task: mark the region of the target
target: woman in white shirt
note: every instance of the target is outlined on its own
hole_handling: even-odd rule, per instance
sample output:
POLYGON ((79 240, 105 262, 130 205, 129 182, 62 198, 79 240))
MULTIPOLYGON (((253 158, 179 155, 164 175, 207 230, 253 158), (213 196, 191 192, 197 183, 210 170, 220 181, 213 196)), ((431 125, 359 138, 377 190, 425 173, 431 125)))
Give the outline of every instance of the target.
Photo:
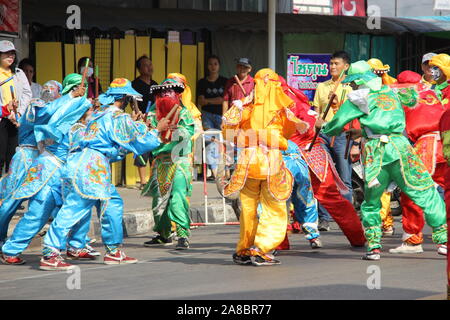
POLYGON ((25 58, 20 61, 18 68, 22 70, 25 74, 28 80, 32 93, 32 98, 39 98, 42 87, 40 84, 33 82, 33 80, 35 73, 35 69, 33 64, 31 60, 27 58, 25 58))

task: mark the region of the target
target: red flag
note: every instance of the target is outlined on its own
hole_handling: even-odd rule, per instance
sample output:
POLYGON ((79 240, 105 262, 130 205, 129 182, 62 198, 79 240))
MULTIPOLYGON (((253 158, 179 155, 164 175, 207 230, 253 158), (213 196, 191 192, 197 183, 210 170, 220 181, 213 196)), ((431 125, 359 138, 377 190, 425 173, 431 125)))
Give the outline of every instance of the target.
POLYGON ((334 15, 355 16, 366 16, 366 1, 364 0, 333 0, 334 15))
POLYGON ((19 21, 20 7, 19 0, 0 0, 0 33, 19 34, 19 21))

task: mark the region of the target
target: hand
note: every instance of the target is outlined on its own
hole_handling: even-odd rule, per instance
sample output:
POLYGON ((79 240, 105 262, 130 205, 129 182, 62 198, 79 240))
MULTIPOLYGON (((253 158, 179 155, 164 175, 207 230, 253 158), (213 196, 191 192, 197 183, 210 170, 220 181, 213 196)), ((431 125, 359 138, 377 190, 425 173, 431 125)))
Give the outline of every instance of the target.
POLYGON ((143 115, 141 111, 136 112, 133 110, 131 114, 131 116, 134 122, 135 121, 136 121, 143 118, 143 115))
POLYGON ((169 122, 170 123, 168 119, 164 118, 162 118, 158 123, 157 127, 155 128, 160 132, 162 132, 168 130, 169 126, 169 122))
POLYGON ((320 130, 323 126, 325 123, 325 121, 320 117, 318 117, 315 123, 315 128, 318 130, 320 130))
POLYGON ((362 137, 362 131, 363 130, 359 129, 352 128, 345 132, 348 135, 346 136, 350 135, 350 139, 355 140, 361 137, 362 137))
POLYGON ((243 108, 243 102, 240 100, 235 100, 232 102, 232 106, 236 106, 239 110, 242 110, 243 108))
POLYGON ((295 123, 296 130, 301 134, 305 133, 307 131, 308 127, 307 123, 302 121, 298 123, 295 123))
POLYGON ((353 145, 350 151, 350 158, 352 162, 356 162, 360 157, 360 150, 359 146, 353 145))
POLYGON ((73 91, 73 96, 76 97, 80 97, 85 95, 86 91, 86 87, 80 85, 77 89, 73 91))
POLYGON ((16 113, 13 111, 12 110, 10 114, 7 118, 18 128, 20 125, 16 120, 16 113))

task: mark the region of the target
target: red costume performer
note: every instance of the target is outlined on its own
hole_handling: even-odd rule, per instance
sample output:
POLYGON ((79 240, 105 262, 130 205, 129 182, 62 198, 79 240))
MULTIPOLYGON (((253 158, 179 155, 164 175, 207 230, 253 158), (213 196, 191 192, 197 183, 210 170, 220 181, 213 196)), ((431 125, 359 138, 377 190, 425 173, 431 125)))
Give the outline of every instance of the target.
POLYGON ((315 134, 314 127, 316 119, 314 115, 317 114, 310 107, 307 97, 300 91, 294 88, 288 86, 284 79, 280 78, 284 92, 295 102, 295 106, 290 109, 296 117, 310 124, 305 133, 296 131, 290 139, 298 145, 301 151, 303 158, 309 166, 312 186, 315 197, 330 214, 346 236, 352 246, 363 246, 365 243, 364 231, 359 218, 351 202, 347 200, 341 195, 340 190, 349 192, 338 175, 333 162, 330 156, 320 144, 322 142, 320 138, 316 140, 312 149, 310 152, 306 151, 315 134))
MULTIPOLYGON (((450 225, 450 109, 447 109, 443 114, 440 121, 440 132, 443 143, 443 152, 447 162, 445 166, 445 199, 447 214, 447 225, 450 225)), ((447 276, 448 294, 447 299, 450 300, 450 255, 447 254, 447 276)), ((450 230, 448 229, 449 235, 450 237, 450 230)))
MULTIPOLYGON (((435 183, 444 188, 445 169, 446 165, 442 149, 442 142, 440 138, 439 127, 439 122, 441 117, 445 110, 444 106, 441 104, 434 91, 430 89, 425 85, 421 83, 421 76, 415 72, 409 71, 404 71, 397 76, 398 85, 391 85, 391 87, 398 87, 399 93, 402 94, 402 87, 406 87, 413 88, 415 97, 408 99, 401 99, 405 113, 406 125, 406 130, 408 137, 413 144, 417 153, 427 169, 430 172, 435 183)), ((408 197, 403 192, 401 196, 402 216, 403 214, 402 222, 404 233, 402 239, 404 243, 401 247, 419 246, 423 241, 423 237, 422 230, 425 223, 423 211, 408 197)), ((423 252, 420 247, 413 252, 423 252)), ((411 252, 411 250, 404 250, 401 252, 411 252)))

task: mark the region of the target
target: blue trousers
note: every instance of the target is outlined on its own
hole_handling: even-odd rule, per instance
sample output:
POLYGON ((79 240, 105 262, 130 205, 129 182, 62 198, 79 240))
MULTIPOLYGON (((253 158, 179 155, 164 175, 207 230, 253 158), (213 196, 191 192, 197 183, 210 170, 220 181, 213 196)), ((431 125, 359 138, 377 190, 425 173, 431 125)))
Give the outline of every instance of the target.
POLYGON ((295 217, 298 222, 302 224, 302 228, 308 240, 314 239, 319 237, 320 235, 318 228, 318 212, 316 199, 314 197, 312 188, 311 183, 309 179, 309 174, 307 166, 306 166, 304 174, 305 174, 303 181, 299 181, 298 178, 299 175, 296 175, 296 180, 293 187, 293 190, 290 201, 291 200, 294 206, 295 217))
MULTIPOLYGON (((48 222, 49 218, 57 216, 62 204, 61 195, 61 187, 60 172, 58 169, 54 174, 38 193, 37 193, 29 199, 29 203, 28 210, 16 226, 11 236, 5 243, 2 248, 2 252, 6 255, 11 256, 15 256, 20 254, 25 250, 36 235, 44 226, 48 222)), ((90 217, 87 217, 74 226, 69 239, 69 246, 76 248, 85 248, 84 244, 89 240, 86 236, 89 230, 89 226, 90 217), (82 247, 78 246, 83 243, 82 247)), ((6 233, 8 229, 8 225, 11 219, 18 207, 24 200, 17 200, 9 198, 3 203, 7 206, 1 206, 1 224, 2 236, 6 237, 6 233)))
MULTIPOLYGON (((96 206, 101 224, 102 242, 107 246, 119 246, 123 241, 123 225, 122 221, 123 215, 123 201, 114 186, 111 187, 111 199, 104 201, 93 199, 87 199, 80 196, 75 190, 70 182, 65 197, 64 203, 57 216, 53 221, 44 239, 44 253, 49 252, 46 248, 61 250, 65 250, 69 233, 76 225, 83 225, 82 221, 89 221, 91 216, 91 210, 96 206)), ((77 247, 82 249, 86 244, 86 235, 89 229, 86 228, 83 235, 80 231, 77 247)))

